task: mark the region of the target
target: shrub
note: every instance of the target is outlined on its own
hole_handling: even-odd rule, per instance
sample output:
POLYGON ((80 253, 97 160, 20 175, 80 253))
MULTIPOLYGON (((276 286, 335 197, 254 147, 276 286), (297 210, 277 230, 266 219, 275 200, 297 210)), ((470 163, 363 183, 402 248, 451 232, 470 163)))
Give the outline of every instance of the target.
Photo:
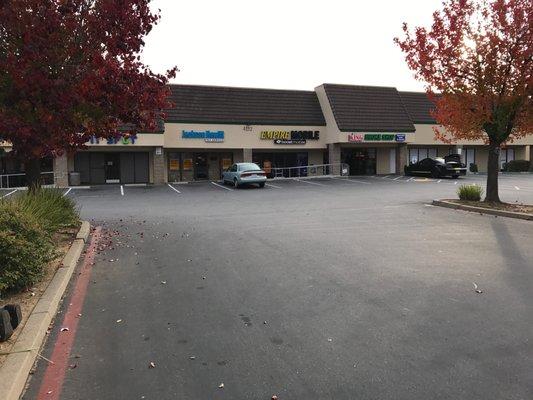
POLYGON ((53 246, 51 236, 38 221, 36 217, 21 209, 16 202, 0 202, 0 294, 12 291, 17 291, 30 286, 37 282, 43 275, 45 265, 54 259, 56 253, 53 246))
POLYGON ((46 189, 42 188, 34 191, 29 191, 18 197, 14 200, 22 211, 32 216, 40 223, 47 232, 51 234, 55 233, 62 228, 77 225, 79 221, 79 213, 73 200, 64 196, 62 192, 56 189, 46 189))
POLYGON ((469 168, 470 172, 475 173, 479 172, 478 171, 478 167, 477 164, 473 163, 470 163, 469 168))
POLYGON ((476 201, 480 201, 483 194, 483 189, 481 186, 473 185, 462 185, 459 187, 457 192, 460 200, 476 201))
POLYGON ((526 160, 512 160, 505 164, 503 170, 507 172, 528 172, 530 168, 530 161, 526 160))

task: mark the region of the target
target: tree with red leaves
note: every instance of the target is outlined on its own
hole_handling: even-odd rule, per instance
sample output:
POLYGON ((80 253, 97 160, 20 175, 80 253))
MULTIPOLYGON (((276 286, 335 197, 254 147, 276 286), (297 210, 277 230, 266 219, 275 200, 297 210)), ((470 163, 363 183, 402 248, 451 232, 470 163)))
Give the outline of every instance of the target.
POLYGON ((418 27, 411 31, 407 25, 403 24, 404 38, 394 40, 405 54, 408 67, 415 72, 416 78, 426 83, 427 92, 436 105, 434 116, 441 128, 435 128, 436 138, 447 143, 457 140, 484 140, 489 149, 486 202, 500 202, 498 191, 498 180, 500 148, 517 139, 533 133, 533 0, 444 0, 441 11, 433 13, 433 23, 430 29, 418 27))
POLYGON ((12 143, 14 155, 25 163, 27 180, 30 186, 39 185, 40 158, 59 155, 83 147, 91 137, 104 138, 116 137, 120 134, 133 135, 138 130, 153 131, 161 115, 160 111, 169 105, 167 83, 175 75, 176 69, 171 69, 164 74, 155 74, 139 60, 144 43, 143 39, 160 19, 160 15, 150 10, 150 0, 0 0, 0 136, 12 143), (123 132, 124 126, 131 128, 123 132))

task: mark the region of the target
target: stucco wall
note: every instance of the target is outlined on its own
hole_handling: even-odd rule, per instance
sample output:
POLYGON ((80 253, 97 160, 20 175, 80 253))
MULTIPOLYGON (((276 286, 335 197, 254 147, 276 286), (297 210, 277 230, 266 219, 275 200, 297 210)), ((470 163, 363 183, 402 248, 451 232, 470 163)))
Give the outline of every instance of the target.
POLYGON ((192 148, 208 152, 212 149, 251 149, 294 150, 299 151, 309 149, 326 149, 325 132, 325 127, 321 126, 288 126, 254 125, 250 126, 238 125, 208 124, 197 124, 165 123, 164 146, 167 148, 181 149, 192 148), (306 140, 306 144, 300 145, 282 145, 274 144, 274 140, 265 139, 261 139, 260 135, 262 131, 319 131, 319 140, 306 140), (224 142, 207 142, 203 139, 184 139, 182 136, 183 131, 224 131, 224 142))

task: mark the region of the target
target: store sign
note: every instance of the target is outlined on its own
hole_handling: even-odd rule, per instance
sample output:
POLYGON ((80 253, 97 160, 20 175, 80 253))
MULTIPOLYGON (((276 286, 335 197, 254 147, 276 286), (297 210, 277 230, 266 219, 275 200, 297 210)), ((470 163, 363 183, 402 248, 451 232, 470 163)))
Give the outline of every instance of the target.
POLYGON ((188 131, 184 130, 182 132, 182 139, 202 139, 206 142, 224 142, 224 131, 196 131, 192 130, 188 131))
POLYGON ((274 144, 281 145, 304 145, 306 144, 306 140, 301 139, 295 140, 290 139, 288 140, 276 139, 278 140, 274 140, 274 144))
POLYGON ((348 137, 348 141, 351 142, 361 142, 365 139, 364 138, 363 134, 357 134, 353 133, 355 134, 349 134, 348 137))
POLYGON ((306 140, 319 140, 320 131, 298 131, 295 130, 291 131, 260 131, 260 140, 273 140, 275 144, 306 144, 306 140))
MULTIPOLYGON (((126 145, 131 144, 135 144, 135 143, 137 139, 137 135, 127 136, 122 135, 117 138, 115 137, 104 139, 108 145, 121 144, 126 145)), ((100 139, 93 135, 89 140, 90 144, 98 144, 100 143, 100 139)))
POLYGON ((405 142, 406 138, 406 134, 371 134, 353 133, 348 135, 348 141, 351 142, 390 142, 394 141, 399 142, 405 142))

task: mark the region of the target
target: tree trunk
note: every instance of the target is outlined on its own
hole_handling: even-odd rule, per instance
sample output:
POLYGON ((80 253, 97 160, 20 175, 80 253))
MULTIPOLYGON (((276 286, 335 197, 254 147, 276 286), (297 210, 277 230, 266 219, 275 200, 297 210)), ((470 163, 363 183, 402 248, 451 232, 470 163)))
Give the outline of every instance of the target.
POLYGON ((30 191, 34 191, 40 188, 41 184, 41 160, 37 158, 33 158, 25 161, 25 169, 26 169, 25 173, 27 185, 30 191))
POLYGON ((489 146, 488 164, 487 171, 487 176, 486 195, 485 202, 500 202, 498 186, 498 177, 500 164, 500 144, 490 143, 489 146))

